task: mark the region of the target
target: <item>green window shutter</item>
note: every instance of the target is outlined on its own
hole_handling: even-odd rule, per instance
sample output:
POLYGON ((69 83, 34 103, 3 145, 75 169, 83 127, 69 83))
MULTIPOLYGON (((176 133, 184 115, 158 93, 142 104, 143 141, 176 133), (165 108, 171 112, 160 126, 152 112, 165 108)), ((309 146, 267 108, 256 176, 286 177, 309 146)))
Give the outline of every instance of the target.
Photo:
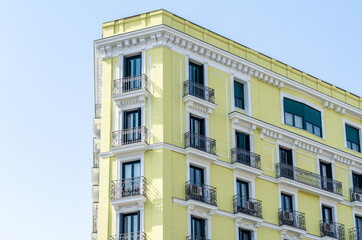
POLYGON ((348 125, 345 125, 346 135, 347 140, 356 144, 359 145, 359 130, 355 128, 348 125))
POLYGON ((234 82, 234 96, 241 99, 244 99, 244 93, 243 84, 236 82, 234 82))
POLYGON ((297 102, 287 98, 284 98, 284 112, 286 112, 300 116, 304 117, 303 116, 304 110, 303 108, 304 104, 297 102))
POLYGON ((318 111, 308 106, 304 105, 304 115, 305 121, 312 123, 312 124, 317 126, 321 128, 321 113, 318 111))

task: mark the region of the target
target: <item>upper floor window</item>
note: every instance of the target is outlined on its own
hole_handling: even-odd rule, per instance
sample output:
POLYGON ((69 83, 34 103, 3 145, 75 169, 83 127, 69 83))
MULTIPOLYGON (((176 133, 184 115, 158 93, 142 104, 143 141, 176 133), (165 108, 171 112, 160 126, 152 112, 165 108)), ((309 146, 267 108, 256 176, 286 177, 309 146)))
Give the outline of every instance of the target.
POLYGON ((246 230, 239 228, 239 240, 249 240, 253 239, 251 237, 252 234, 250 230, 246 230))
POLYGON ((204 74, 203 65, 201 65, 191 62, 189 62, 189 79, 191 82, 200 83, 198 84, 204 85, 204 74))
POLYGON ((206 227, 205 220, 203 219, 192 216, 191 219, 191 238, 188 239, 205 239, 206 237, 206 227))
POLYGON ((347 148, 348 148, 355 151, 360 152, 360 136, 359 129, 356 128, 346 124, 345 126, 346 136, 347 148))
POLYGON ((125 236, 126 238, 124 239, 136 239, 138 234, 140 230, 140 212, 136 212, 134 213, 124 214, 120 214, 120 227, 119 225, 120 234, 121 236, 125 236))
POLYGON ((322 137, 322 128, 321 113, 317 110, 302 103, 286 98, 284 98, 284 114, 285 124, 306 130, 311 133, 320 137, 322 137))
POLYGON ((244 92, 244 85, 241 83, 237 81, 234 81, 234 93, 235 107, 242 108, 240 109, 245 109, 244 92))
POLYGON ((124 64, 124 77, 128 77, 141 75, 141 55, 137 55, 135 56, 125 57, 124 64))

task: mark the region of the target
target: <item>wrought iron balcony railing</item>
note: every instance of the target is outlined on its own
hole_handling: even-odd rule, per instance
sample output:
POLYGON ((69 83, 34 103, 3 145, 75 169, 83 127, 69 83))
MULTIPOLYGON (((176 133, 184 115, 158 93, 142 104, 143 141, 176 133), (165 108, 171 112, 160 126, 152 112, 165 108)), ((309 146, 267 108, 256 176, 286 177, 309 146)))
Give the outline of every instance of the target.
POLYGON ((187 181, 189 182, 186 182, 186 200, 194 200, 198 201, 212 205, 217 206, 217 193, 216 188, 208 185, 195 182, 191 181, 187 181))
POLYGON ((235 195, 233 198, 234 213, 242 213, 261 218, 263 218, 262 211, 262 203, 260 200, 252 199, 254 198, 244 197, 239 195, 235 195))
POLYGON ((204 237, 202 237, 190 235, 191 236, 188 236, 187 235, 186 240, 211 240, 211 239, 204 237))
POLYGON ((320 222, 320 226, 321 236, 323 237, 325 236, 335 238, 341 240, 345 240, 345 228, 343 224, 341 224, 334 222, 321 220, 320 222))
POLYGON ((94 152, 93 155, 93 168, 98 168, 99 166, 99 152, 94 152))
POLYGON ((101 117, 101 104, 95 104, 95 117, 96 119, 100 119, 101 117))
POLYGON ((349 234, 349 240, 362 240, 362 228, 352 228, 348 230, 349 234))
POLYGON ((137 232, 126 233, 115 235, 110 237, 110 240, 146 240, 146 237, 144 232, 139 231, 137 232))
POLYGON ((320 175, 295 167, 288 164, 282 163, 277 163, 276 166, 277 174, 277 178, 282 177, 288 178, 293 180, 307 185, 310 186, 328 191, 342 196, 343 195, 342 184, 341 182, 328 178, 320 176, 320 175))
POLYGON ((186 132, 184 138, 185 136, 185 148, 190 148, 188 147, 194 148, 199 150, 204 151, 211 154, 216 155, 216 140, 215 140, 199 134, 191 132, 186 132))
POLYGON ((250 166, 254 168, 261 169, 261 164, 260 155, 243 149, 235 147, 231 150, 232 158, 232 162, 235 163, 239 163, 250 166))
POLYGON ((359 201, 362 202, 362 189, 356 187, 352 187, 351 189, 350 187, 351 201, 351 202, 355 201, 359 201))
POLYGON ((147 75, 143 74, 139 75, 127 77, 126 77, 119 79, 113 80, 113 93, 114 95, 118 95, 124 93, 137 90, 142 89, 148 90, 148 79, 147 75))
POLYGON ((146 178, 142 177, 137 177, 124 179, 113 181, 111 183, 111 200, 118 200, 125 197, 144 195, 145 195, 146 189, 146 178))
POLYGON ((196 97, 207 101, 211 103, 215 103, 215 100, 214 89, 207 87, 199 83, 188 80, 184 82, 184 96, 191 95, 196 97))
POLYGON ((115 147, 130 144, 141 142, 149 143, 148 142, 148 131, 146 127, 142 126, 139 127, 126 129, 112 132, 112 147, 115 147))
POLYGON ((305 219, 305 214, 301 212, 290 210, 279 209, 279 215, 278 213, 279 219, 279 225, 286 225, 301 229, 306 230, 305 219))

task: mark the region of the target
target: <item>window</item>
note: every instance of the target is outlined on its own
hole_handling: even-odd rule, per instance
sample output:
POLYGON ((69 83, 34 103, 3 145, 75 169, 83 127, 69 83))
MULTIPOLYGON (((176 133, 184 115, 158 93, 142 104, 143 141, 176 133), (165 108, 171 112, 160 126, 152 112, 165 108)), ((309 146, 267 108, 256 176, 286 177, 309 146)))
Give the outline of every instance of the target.
MULTIPOLYGON (((362 175, 356 174, 357 173, 352 173, 353 185, 354 188, 357 188, 362 189, 362 175)), ((362 228, 362 225, 361 226, 362 228)))
POLYGON ((141 194, 140 193, 141 188, 140 167, 140 161, 136 161, 132 162, 128 162, 123 164, 122 167, 122 178, 123 176, 122 185, 122 197, 124 197, 141 194))
POLYGON ((348 125, 345 125, 346 137, 347 144, 347 148, 348 148, 355 151, 360 152, 360 140, 359 129, 352 127, 348 125))
POLYGON ((322 215, 323 219, 322 219, 324 223, 333 223, 332 208, 324 206, 322 206, 322 215))
POLYGON ((138 239, 137 237, 139 236, 138 232, 140 231, 140 212, 135 212, 137 213, 124 214, 120 214, 120 234, 126 238, 124 239, 138 239))
POLYGON ((205 220, 192 216, 191 219, 191 239, 204 239, 206 238, 205 229, 205 220))
POLYGON ((195 63, 191 62, 189 62, 189 80, 192 82, 198 83, 202 85, 204 85, 204 74, 203 65, 199 65, 195 63))
POLYGON ((293 226, 296 224, 294 224, 293 203, 293 197, 289 195, 282 193, 281 196, 281 209, 279 217, 281 226, 282 225, 286 225, 293 226))
POLYGON ((141 109, 136 109, 138 110, 128 111, 124 112, 124 122, 123 120, 124 129, 130 129, 138 127, 141 125, 141 109))
POLYGON ((355 227, 356 231, 355 233, 357 237, 356 239, 358 240, 362 240, 362 217, 358 216, 355 216, 355 227))
POLYGON ((281 147, 280 146, 279 153, 280 162, 286 164, 293 166, 292 150, 290 149, 288 149, 281 147))
POLYGON ((243 109, 245 109, 244 96, 244 85, 242 83, 235 81, 234 82, 234 89, 235 107, 237 107, 243 109))
POLYGON ((246 230, 239 228, 239 240, 250 240, 252 239, 251 236, 252 235, 251 232, 252 231, 246 230))
POLYGON ((243 181, 237 180, 236 186, 237 188, 237 197, 238 195, 237 206, 238 212, 245 212, 247 209, 247 203, 249 200, 249 185, 248 183, 243 181))
POLYGON ((124 64, 124 69, 125 69, 124 73, 124 77, 129 77, 141 75, 141 55, 136 55, 138 56, 125 57, 124 64))
POLYGON ((293 210, 293 205, 292 196, 284 194, 281 194, 281 206, 283 211, 292 212, 293 210))
POLYGON ((332 168, 330 163, 327 163, 320 161, 320 167, 321 183, 322 189, 332 192, 334 191, 333 187, 334 185, 332 179, 332 168))
POLYGON ((320 111, 314 109, 302 103, 286 98, 284 98, 284 118, 285 124, 302 129, 306 130, 311 133, 320 137, 322 137, 322 133, 321 115, 320 111))
POLYGON ((250 151, 250 139, 249 135, 244 133, 238 132, 236 132, 236 146, 241 149, 245 150, 250 151))

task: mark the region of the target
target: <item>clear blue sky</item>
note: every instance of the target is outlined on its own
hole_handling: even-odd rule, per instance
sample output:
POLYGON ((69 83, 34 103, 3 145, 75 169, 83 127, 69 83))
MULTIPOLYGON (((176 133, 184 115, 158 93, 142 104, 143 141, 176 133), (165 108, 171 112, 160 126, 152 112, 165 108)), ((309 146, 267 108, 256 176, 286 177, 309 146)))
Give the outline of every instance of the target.
POLYGON ((93 40, 101 38, 101 23, 153 10, 163 8, 204 27, 335 85, 361 96, 362 92, 362 1, 334 1, 330 0, 310 1, 214 1, 177 1, 117 1, 113 0, 93 1, 32 1, 0 0, 0 109, 0 148, 3 152, 0 156, 0 239, 9 240, 16 239, 39 240, 90 239, 91 229, 92 118, 94 114, 93 97, 93 40))

